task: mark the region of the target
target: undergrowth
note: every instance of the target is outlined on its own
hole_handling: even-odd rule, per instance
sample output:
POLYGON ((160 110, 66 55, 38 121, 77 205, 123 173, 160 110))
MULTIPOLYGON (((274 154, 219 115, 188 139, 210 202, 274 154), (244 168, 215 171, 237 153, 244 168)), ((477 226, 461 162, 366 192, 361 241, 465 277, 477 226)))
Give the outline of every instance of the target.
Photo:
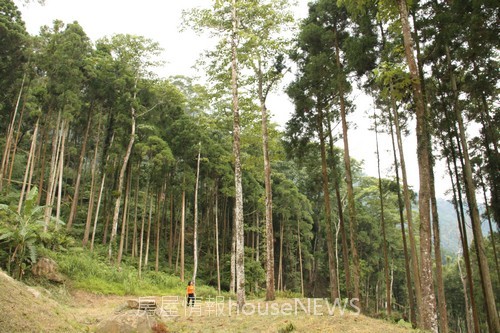
MULTIPOLYGON (((109 262, 103 249, 92 252, 78 248, 73 248, 66 252, 55 252, 45 249, 43 255, 54 259, 58 264, 60 272, 65 275, 69 279, 68 283, 70 287, 87 291, 97 294, 108 295, 133 295, 137 296, 156 295, 176 295, 183 296, 185 293, 187 282, 182 282, 179 277, 165 272, 158 272, 154 271, 154 266, 143 270, 140 278, 139 276, 138 269, 129 262, 123 261, 119 267, 115 264, 109 262)), ((198 297, 217 296, 217 291, 212 287, 204 285, 201 280, 197 280, 196 292, 198 297)))

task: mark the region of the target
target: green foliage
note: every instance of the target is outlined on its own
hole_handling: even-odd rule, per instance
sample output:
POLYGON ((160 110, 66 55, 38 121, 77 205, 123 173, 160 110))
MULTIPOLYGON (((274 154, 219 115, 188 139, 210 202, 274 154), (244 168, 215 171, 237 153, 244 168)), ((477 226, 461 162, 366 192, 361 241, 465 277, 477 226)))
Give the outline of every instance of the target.
MULTIPOLYGON (((80 248, 73 248, 66 252, 59 252, 47 251, 47 255, 54 258, 58 264, 61 272, 70 278, 74 287, 98 294, 112 295, 176 295, 183 296, 185 293, 185 283, 180 280, 178 276, 174 276, 163 272, 157 272, 148 270, 143 273, 140 279, 136 268, 123 262, 120 268, 109 264, 104 248, 98 248, 97 252, 91 253, 80 248)), ((211 287, 204 285, 200 282, 196 288, 197 296, 213 296, 218 293, 211 287)))
POLYGON ((278 333, 282 333, 293 332, 295 329, 295 327, 291 321, 290 323, 289 323, 283 327, 281 328, 279 328, 278 333))
MULTIPOLYGON (((43 243, 44 212, 45 206, 37 206, 36 201, 38 191, 35 186, 28 194, 24 204, 18 213, 17 208, 0 203, 0 211, 6 212, 6 215, 0 224, 0 242, 7 248, 8 260, 2 264, 6 266, 8 272, 17 278, 21 280, 25 272, 32 264, 36 263, 37 257, 37 247, 43 243)), ((51 220, 58 224, 62 222, 51 220)))

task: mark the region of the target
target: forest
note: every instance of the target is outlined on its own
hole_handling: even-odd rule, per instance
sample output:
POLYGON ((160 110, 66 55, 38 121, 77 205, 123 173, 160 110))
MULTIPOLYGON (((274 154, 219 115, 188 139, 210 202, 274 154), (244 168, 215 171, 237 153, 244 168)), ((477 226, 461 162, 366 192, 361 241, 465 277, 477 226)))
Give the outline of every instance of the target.
POLYGON ((354 300, 364 314, 387 318, 402 318, 416 328, 433 332, 500 332, 500 270, 498 260, 500 216, 500 138, 499 63, 500 9, 496 0, 398 0, 394 1, 342 0, 310 0, 307 18, 296 20, 291 0, 216 0, 183 13, 184 27, 214 40, 214 48, 205 51, 196 65, 206 80, 183 76, 161 77, 154 70, 163 64, 160 45, 146 36, 116 34, 92 41, 79 23, 57 20, 34 35, 29 34, 14 0, 0 1, 0 268, 18 280, 26 279, 38 258, 44 255, 96 256, 109 267, 131 266, 138 280, 159 272, 234 295, 241 308, 249 297, 263 297, 267 302, 279 297, 317 297, 354 300), (349 155, 349 130, 353 125, 354 89, 374 99, 370 136, 378 159, 378 177, 366 176, 363 164, 349 155), (443 250, 440 224, 434 176, 436 160, 445 165, 450 190, 446 199, 453 205, 452 228, 459 230, 459 252, 443 250), (294 77, 284 90, 295 108, 283 129, 271 120, 268 98, 291 72, 294 77), (391 149, 392 177, 381 177, 380 149, 391 149), (408 174, 404 156, 418 155, 418 175, 408 174), (380 134, 391 136, 392 147, 378 147, 380 134), (416 148, 403 145, 409 135, 416 136, 416 148), (418 189, 408 185, 418 176, 418 189))

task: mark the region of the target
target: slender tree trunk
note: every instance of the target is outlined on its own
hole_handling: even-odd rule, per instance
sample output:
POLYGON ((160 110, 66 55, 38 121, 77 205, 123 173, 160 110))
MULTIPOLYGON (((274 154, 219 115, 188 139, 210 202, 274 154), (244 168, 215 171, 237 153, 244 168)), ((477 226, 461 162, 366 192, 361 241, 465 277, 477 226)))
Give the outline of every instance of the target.
MULTIPOLYGON (((82 242, 83 247, 85 247, 88 241, 90 232, 90 228, 92 220, 95 196, 96 176, 97 164, 98 150, 100 139, 100 126, 98 126, 97 136, 95 146, 91 169, 91 184, 89 196, 89 204, 87 210, 87 215, 85 227, 84 236, 82 242)), ((106 160, 108 160, 109 154, 106 160)))
POLYGON ((185 245, 185 193, 185 189, 183 189, 182 196, 181 216, 181 220, 180 241, 180 278, 183 283, 184 281, 184 271, 185 255, 184 251, 185 245))
POLYGON ((38 133, 40 117, 39 119, 38 117, 35 129, 37 133, 36 137, 34 134, 34 136, 36 139, 34 144, 35 146, 33 152, 32 159, 30 165, 30 169, 28 177, 26 195, 31 191, 32 182, 35 168, 36 162, 38 159, 40 152, 40 145, 37 145, 38 137, 37 139, 38 133))
POLYGON ((448 168, 452 186, 453 194, 453 199, 455 207, 460 235, 464 260, 466 268, 472 314, 474 328, 473 332, 478 333, 480 332, 478 313, 475 300, 473 280, 472 279, 472 270, 469 252, 469 244, 466 231, 465 218, 462 196, 462 191, 460 183, 457 162, 457 158, 453 141, 450 132, 449 143, 451 148, 450 151, 452 155, 452 160, 454 168, 454 173, 451 169, 450 162, 448 158, 448 168), (454 174, 456 181, 452 179, 454 174))
MULTIPOLYGON (((61 112, 58 112, 57 120, 55 126, 53 133, 52 144, 52 150, 48 184, 47 187, 47 191, 45 203, 46 207, 45 211, 45 215, 44 232, 48 231, 48 225, 50 217, 52 213, 52 196, 56 173, 56 168, 55 168, 57 160, 57 156, 59 144, 59 134, 58 136, 61 114, 61 112)), ((43 190, 40 188, 40 192, 43 190)))
MULTIPOLYGON (((353 180, 352 179, 350 156, 348 137, 348 129, 346 117, 346 112, 344 94, 344 89, 342 81, 343 77, 339 79, 338 90, 340 101, 340 109, 343 134, 344 152, 345 174, 347 190, 350 236, 351 254, 353 262, 354 298, 356 301, 356 305, 361 308, 360 281, 360 266, 356 243, 357 233, 357 219, 354 198, 353 180)), ((334 33, 335 39, 336 59, 337 69, 342 72, 342 65, 340 61, 340 51, 337 28, 336 27, 334 33)))
POLYGON ((392 107, 394 115, 394 122, 399 153, 401 167, 403 186, 403 192, 408 228, 408 234, 410 242, 410 251, 412 268, 414 280, 415 292, 415 297, 417 306, 416 310, 418 311, 417 322, 417 327, 423 327, 421 311, 422 306, 422 294, 420 274, 420 267, 417 254, 417 250, 414 231, 413 230, 413 217, 410 197, 410 193, 407 179, 406 166, 399 122, 399 116, 397 110, 395 101, 392 95, 392 82, 391 85, 391 91, 392 107))
POLYGON ((174 203, 173 190, 170 196, 170 228, 169 245, 168 258, 169 266, 171 269, 172 265, 172 260, 174 248, 175 235, 174 234, 174 203))
POLYGON ((332 302, 339 298, 338 289, 338 284, 333 240, 333 236, 331 212, 330 201, 329 182, 327 168, 326 154, 323 125, 323 111, 321 107, 317 107, 318 115, 318 132, 320 140, 320 145, 322 165, 322 173, 323 193, 325 209, 325 218, 327 242, 328 259, 330 283, 330 297, 332 302))
POLYGON ((280 222, 280 241, 279 258, 279 262, 278 283, 278 290, 282 292, 283 292, 283 246, 284 230, 284 226, 283 219, 281 219, 280 222))
POLYGON ((410 27, 408 20, 408 13, 406 0, 397 0, 402 28, 406 59, 409 68, 413 91, 413 96, 415 105, 417 124, 416 128, 417 140, 417 151, 419 171, 419 199, 420 233, 421 277, 422 306, 420 309, 420 315, 422 327, 436 333, 438 332, 438 324, 436 312, 436 304, 432 271, 432 250, 430 214, 430 187, 429 176, 431 165, 429 158, 430 144, 428 126, 420 77, 413 50, 413 42, 410 27))
MULTIPOLYGON (((118 185, 114 210, 111 235, 109 245, 108 255, 108 259, 111 260, 112 258, 113 247, 117 233, 118 220, 120 209, 122 193, 125 173, 127 167, 134 143, 135 139, 136 123, 136 111, 134 107, 131 107, 131 130, 129 142, 125 154, 119 176, 118 185)), ((134 94, 134 100, 136 99, 135 92, 134 94)), ((137 86, 137 79, 136 84, 137 86)))
MULTIPOLYGON (((37 205, 41 204, 44 185, 45 176, 45 172, 47 144, 46 140, 47 136, 47 132, 49 131, 49 124, 44 125, 42 121, 41 146, 40 144, 39 155, 41 159, 39 171, 40 172, 38 189, 39 189, 37 200, 37 205)), ((51 111, 49 108, 49 112, 44 117, 46 121, 49 117, 51 111)))
POLYGON ((58 196, 56 210, 56 220, 55 229, 57 230, 59 226, 58 222, 60 219, 61 208, 62 196, 63 195, 62 190, 63 175, 64 167, 64 155, 66 138, 68 135, 69 129, 69 125, 67 120, 63 120, 62 127, 62 137, 61 150, 59 154, 59 169, 58 174, 59 178, 58 183, 58 196))
POLYGON ((231 270, 230 278, 230 293, 232 294, 236 293, 236 237, 235 228, 233 226, 232 230, 231 245, 230 270, 231 270))
POLYGON ((330 157, 331 162, 330 167, 333 172, 333 180, 336 198, 339 221, 339 227, 342 239, 342 257, 344 266, 344 270, 346 285, 346 290, 347 298, 352 298, 351 278, 349 258, 346 229, 345 228, 344 210, 341 197, 339 182, 339 173, 338 166, 336 162, 334 147, 334 143, 331 126, 330 113, 327 114, 328 121, 327 121, 329 140, 329 148, 331 159, 330 157))
POLYGON ((302 255, 301 244, 301 240, 300 233, 301 235, 300 228, 300 219, 298 219, 297 222, 297 226, 298 244, 299 264, 300 273, 301 285, 301 297, 304 297, 304 281, 303 270, 302 255))
POLYGON ((143 258, 144 240, 144 230, 145 226, 146 212, 147 200, 149 193, 149 183, 148 186, 148 190, 144 197, 143 207, 144 207, 141 219, 140 243, 139 248, 139 255, 138 272, 139 278, 141 278, 143 262, 143 258))
POLYGON ((221 282, 220 275, 220 271, 219 250, 219 237, 218 216, 218 190, 216 187, 215 196, 215 236, 216 258, 217 278, 217 287, 218 293, 219 295, 221 291, 220 282, 221 282))
POLYGON ((448 333, 449 329, 448 324, 448 318, 444 287, 443 278, 442 260, 440 240, 439 218, 435 192, 434 170, 431 167, 430 174, 431 205, 432 209, 432 221, 435 259, 436 265, 436 278, 438 301, 440 333, 448 333))
POLYGON ((386 311, 388 316, 390 316, 392 308, 391 301, 391 288, 389 276, 389 265, 387 245, 386 229, 385 225, 384 208, 384 204, 382 182, 380 167, 380 159, 378 138, 377 117, 378 116, 374 115, 375 123, 376 147, 377 162, 378 176, 379 194, 380 204, 380 210, 381 218, 380 218, 382 230, 383 240, 382 249, 383 247, 384 263, 384 272, 386 287, 386 298, 387 304, 386 311))
POLYGON ((271 166, 269 153, 268 117, 267 109, 265 103, 266 97, 263 88, 263 77, 260 60, 259 62, 258 75, 258 90, 260 101, 262 124, 262 140, 263 148, 264 170, 265 196, 265 215, 266 237, 266 301, 271 301, 275 299, 274 280, 274 237, 272 217, 272 196, 271 173, 271 166))
MULTIPOLYGON (((38 134, 39 120, 37 120, 34 131, 32 136, 32 140, 29 153, 28 155, 26 168, 23 182, 19 199, 18 209, 17 211, 19 215, 21 212, 26 187, 28 187, 27 183, 29 175, 32 174, 33 169, 33 165, 35 161, 34 158, 36 147, 37 138, 38 134)), ((31 182, 31 179, 28 180, 31 182)), ((29 189, 28 191, 27 193, 29 193, 29 189)))
MULTIPOLYGON (((485 302, 489 333, 500 332, 500 323, 495 300, 486 253, 481 227, 481 222, 478 209, 475 191, 476 189, 473 181, 471 165, 468 150, 468 146, 466 138, 466 133, 461 112, 458 106, 458 102, 457 87, 454 75, 451 75, 451 79, 452 89, 454 93, 454 102, 453 106, 458 124, 460 143, 463 154, 464 162, 463 174, 464 172, 465 191, 468 203, 475 245, 478 262, 482 288, 485 302)), ((448 63, 450 63, 449 51, 447 48, 448 63)))
POLYGON ((133 229, 132 246, 131 257, 134 258, 138 255, 137 238, 138 231, 137 227, 138 213, 138 202, 140 178, 139 173, 136 178, 136 183, 134 197, 134 225, 133 229))
POLYGON ((151 228, 153 209, 153 198, 152 195, 149 199, 150 204, 148 218, 148 225, 146 239, 146 245, 144 257, 144 261, 143 265, 146 269, 148 265, 149 254, 149 250, 151 233, 151 228))
POLYGON ((237 304, 241 310, 245 303, 245 283, 244 260, 244 233, 243 202, 242 177, 240 155, 240 121, 238 99, 238 78, 237 55, 238 31, 237 0, 232 0, 232 36, 231 40, 232 58, 232 92, 233 114, 233 146, 235 177, 235 214, 234 219, 235 223, 236 243, 236 275, 237 304))
POLYGON ((497 253, 495 242, 495 235, 494 230, 492 224, 492 220, 487 198, 485 184, 482 178, 482 175, 480 175, 481 179, 481 184, 483 195, 483 199, 485 204, 486 214, 488 222, 490 233, 490 241, 492 246, 494 259, 495 259, 495 263, 498 281, 500 281, 500 270, 497 253))
MULTIPOLYGON (((19 109, 20 102, 24 88, 26 77, 27 75, 25 71, 22 81, 18 96, 16 102, 12 119, 7 131, 7 138, 3 154, 2 162, 0 166, 0 193, 3 188, 3 182, 9 161, 12 141, 14 129, 15 121, 16 121, 17 113, 19 109)), ((40 192, 42 190, 40 187, 40 192)))
POLYGON ((21 134, 21 128, 23 121, 24 112, 26 107, 26 104, 24 103, 20 113, 18 125, 17 127, 15 140, 13 142, 12 152, 12 156, 9 169, 7 180, 7 186, 10 187, 12 179, 12 175, 15 163, 15 161, 19 140, 19 138, 21 134))
POLYGON ((166 187, 165 183, 158 194, 157 202, 156 219, 156 230, 155 251, 155 272, 159 272, 159 262, 160 242, 160 238, 162 211, 162 202, 164 202, 164 192, 166 187))
MULTIPOLYGON (((403 244, 403 249, 405 261, 405 265, 406 281, 408 294, 410 314, 410 320, 414 329, 417 325, 417 318, 416 313, 414 296, 411 278, 410 260, 408 252, 403 211, 404 207, 403 200, 401 194, 399 171, 399 163, 397 157, 397 153, 394 135, 393 122, 391 110, 389 108, 389 122, 393 153, 394 164, 395 168, 399 213, 403 244)), ((392 95, 392 86, 391 89, 391 99, 395 105, 394 99, 392 95)))
POLYGON ((92 105, 89 112, 87 124, 82 144, 76 181, 75 182, 75 186, 73 199, 72 204, 70 209, 70 213, 66 227, 67 227, 67 231, 71 229, 76 214, 79 195, 79 191, 83 167, 86 153, 86 148, 90 130, 92 121, 92 105))
POLYGON ((121 229, 120 240, 117 258, 117 262, 116 263, 118 267, 120 267, 122 259, 124 246, 126 225, 128 224, 129 199, 130 195, 131 180, 131 176, 132 172, 131 171, 132 167, 130 162, 127 169, 127 178, 125 188, 125 196, 123 210, 122 222, 121 229))
POLYGON ((463 275, 462 270, 460 263, 460 257, 457 257, 457 264, 459 272, 459 276, 462 283, 464 298, 466 317, 467 332, 474 332, 471 322, 471 313, 468 299, 467 294, 467 281, 465 276, 463 275))
POLYGON ((458 122, 460 138, 460 142, 463 154, 465 167, 463 171, 465 183, 467 200, 471 217, 472 229, 474 237, 474 241, 476 246, 476 252, 481 280, 481 284, 485 301, 489 332, 491 333, 500 332, 500 324, 491 279, 481 227, 481 222, 478 209, 475 191, 475 187, 472 176, 472 170, 468 151, 468 147, 466 139, 465 129, 460 111, 455 109, 458 122))
POLYGON ((193 283, 197 280, 196 279, 198 264, 198 199, 199 177, 200 170, 201 150, 201 141, 199 144, 199 148, 197 160, 197 167, 195 187, 194 202, 194 220, 193 243, 193 258, 194 262, 193 269, 193 275, 192 279, 193 283))

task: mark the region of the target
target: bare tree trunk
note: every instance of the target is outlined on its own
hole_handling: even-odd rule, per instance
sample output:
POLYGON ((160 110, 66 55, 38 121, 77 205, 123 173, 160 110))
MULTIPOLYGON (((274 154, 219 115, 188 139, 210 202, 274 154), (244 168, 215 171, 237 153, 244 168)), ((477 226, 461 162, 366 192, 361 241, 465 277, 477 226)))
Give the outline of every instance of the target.
POLYGON ((150 205, 149 210, 148 221, 148 225, 146 239, 146 245, 144 257, 144 261, 143 265, 146 269, 148 265, 149 253, 150 239, 151 233, 151 226, 153 207, 153 199, 152 195, 149 199, 150 205))
POLYGON ((97 224, 98 221, 100 208, 102 200, 102 195, 103 193, 106 176, 105 170, 103 170, 103 174, 102 176, 97 205, 96 212, 93 225, 93 229, 92 233, 90 250, 93 251, 95 239, 97 224))
POLYGON ((280 242, 279 261, 278 282, 278 290, 282 292, 283 292, 283 244, 284 230, 284 226, 283 219, 281 219, 280 222, 280 242))
MULTIPOLYGON (((85 227, 84 236, 81 244, 85 247, 88 241, 93 214, 94 202, 95 198, 96 176, 98 150, 100 139, 100 126, 98 126, 97 136, 95 146, 91 169, 91 184, 89 196, 89 202, 87 210, 87 217, 85 227)), ((108 160, 109 154, 106 160, 108 160)))
POLYGON ((181 265, 180 271, 180 275, 181 281, 184 281, 184 263, 185 257, 184 259, 185 253, 184 254, 185 240, 185 189, 183 189, 182 196, 181 218, 180 242, 180 267, 181 265))
POLYGON ((123 210, 122 223, 121 228, 120 241, 117 258, 117 262, 116 263, 119 268, 122 260, 124 245, 125 237, 125 231, 128 220, 129 202, 131 182, 131 164, 128 164, 127 173, 127 178, 125 188, 125 196, 123 210))
MULTIPOLYGON (((49 177, 49 182, 47 186, 45 217, 44 222, 45 220, 44 227, 44 232, 48 231, 48 225, 50 217, 52 213, 52 195, 55 181, 55 177, 57 173, 56 170, 57 156, 59 149, 59 137, 60 139, 59 130, 60 120, 61 116, 61 112, 58 112, 58 116, 53 134, 52 145, 52 154, 50 166, 49 177)), ((40 188, 40 193, 42 190, 40 188)))
POLYGON ((392 309, 391 300, 391 285, 389 277, 389 263, 387 245, 386 229, 385 225, 384 208, 384 204, 382 182, 380 167, 380 159, 378 138, 377 117, 375 113, 374 117, 375 121, 376 149, 377 160, 378 178, 379 192, 380 206, 380 210, 381 218, 380 218, 382 230, 383 240, 382 249, 383 247, 384 263, 384 272, 386 288, 386 303, 387 301, 386 312, 389 317, 392 309))
MULTIPOLYGON (((36 162, 39 156, 40 150, 40 145, 37 145, 37 142, 38 138, 37 138, 34 144, 35 146, 33 150, 33 154, 31 163, 30 164, 30 169, 27 184, 26 196, 31 190, 32 182, 35 168, 36 162)), ((39 136, 38 135, 39 122, 40 118, 38 120, 37 118, 36 129, 37 135, 35 137, 39 136)))
POLYGON ((134 225, 133 229, 132 246, 131 257, 134 258, 138 255, 137 240, 137 235, 138 231, 137 227, 138 213, 138 197, 139 191, 140 177, 138 174, 136 178, 136 183, 134 197, 134 225))
MULTIPOLYGON (((397 152, 394 135, 393 122, 391 110, 389 108, 389 122, 393 152, 393 156, 395 169, 397 189, 398 203, 400 222, 402 235, 404 256, 405 260, 405 265, 406 281, 408 294, 410 314, 410 320, 414 329, 417 325, 417 318, 416 313, 414 296, 411 278, 410 259, 408 254, 408 250, 406 236, 404 219, 403 212, 404 207, 403 200, 401 194, 399 172, 399 163, 397 157, 397 152)), ((391 98, 393 105, 393 107, 395 103, 392 94, 392 86, 391 89, 391 98)))
MULTIPOLYGON (((49 124, 45 124, 42 128, 41 137, 41 144, 39 150, 39 155, 41 159, 40 164, 39 172, 40 172, 39 178, 38 189, 37 205, 39 205, 42 200, 43 188, 44 188, 45 172, 47 144, 46 140, 47 136, 47 132, 49 131, 49 124)), ((44 118, 48 119, 51 110, 50 110, 44 118)))
POLYGON ((416 309, 418 313, 417 318, 417 327, 423 327, 422 316, 420 312, 422 307, 422 294, 420 274, 420 267, 417 254, 417 250, 414 231, 413 230, 413 217, 410 197, 410 193, 407 179, 406 166, 399 122, 399 116, 397 110, 395 101, 392 95, 392 82, 391 85, 391 92, 392 106, 394 117, 394 122, 397 141, 401 167, 403 186, 403 192, 408 230, 408 234, 410 242, 410 252, 413 276, 414 277, 415 297, 417 306, 416 309))
POLYGON ((321 106, 317 106, 318 116, 318 130, 320 141, 320 145, 322 165, 322 177, 323 191, 325 210, 325 218, 327 242, 328 259, 330 283, 330 297, 332 302, 339 298, 338 289, 338 284, 333 240, 333 236, 331 212, 330 201, 329 182, 327 168, 326 154, 323 125, 323 111, 321 106))
POLYGON ((219 295, 221 291, 220 282, 220 272, 219 251, 219 237, 218 216, 218 190, 216 187, 215 196, 215 239, 216 245, 215 243, 216 249, 216 258, 217 278, 217 287, 218 293, 219 295))
POLYGON ((141 219, 140 243, 139 248, 139 255, 138 272, 139 278, 141 278, 143 262, 143 258, 144 238, 144 231, 145 225, 147 200, 149 193, 149 183, 148 185, 148 190, 144 197, 143 207, 144 207, 141 219))
POLYGON ((15 163, 15 159, 17 151, 19 140, 19 138, 21 134, 21 125, 22 125, 25 108, 25 104, 23 104, 19 118, 19 120, 17 128, 15 140, 13 142, 12 152, 12 156, 9 170, 7 180, 7 186, 10 187, 12 179, 12 175, 15 163))
MULTIPOLYGON (((481 227, 481 222, 478 209, 475 191, 476 189, 473 181, 471 165, 468 150, 468 146, 466 138, 466 132, 463 121, 461 112, 458 107, 458 101, 457 88, 454 75, 451 75, 451 82, 454 93, 454 104, 453 106, 458 124, 460 143, 463 154, 464 162, 464 166, 463 170, 466 194, 469 207, 469 211, 471 216, 472 229, 475 243, 482 288, 485 302, 489 329, 490 333, 500 332, 500 323, 495 300, 486 253, 481 227)), ((448 62, 450 62, 449 50, 447 49, 448 62)))
POLYGON ((79 195, 79 191, 81 179, 82 171, 86 153, 86 149, 91 125, 92 121, 92 105, 91 107, 88 116, 87 126, 85 132, 82 144, 76 181, 75 182, 75 186, 73 199, 72 204, 70 209, 70 213, 66 227, 67 227, 67 231, 71 229, 76 213, 79 195))
POLYGON ((245 282, 244 259, 244 233, 243 202, 242 177, 240 154, 240 120, 238 100, 238 79, 237 56, 238 30, 238 21, 236 5, 236 0, 232 0, 232 36, 231 40, 232 58, 232 91, 233 113, 233 148, 235 175, 235 214, 234 219, 235 223, 236 243, 236 277, 237 303, 240 310, 245 305, 245 282))
POLYGON ((266 301, 271 301, 275 299, 274 290, 274 236, 272 218, 272 196, 271 173, 271 166, 269 154, 268 118, 267 109, 265 103, 267 92, 264 92, 263 87, 263 77, 261 67, 261 63, 259 60, 258 77, 258 90, 260 102, 262 125, 262 142, 263 148, 264 170, 265 196, 265 214, 266 236, 266 301))
MULTIPOLYGON (((108 259, 111 260, 112 258, 112 253, 115 240, 117 233, 118 220, 120 209, 123 186, 125 173, 132 150, 135 139, 136 123, 136 111, 134 107, 131 107, 131 122, 132 120, 130 138, 125 155, 123 159, 123 163, 120 171, 117 191, 116 195, 117 195, 115 203, 113 218, 112 226, 112 230, 110 238, 108 254, 108 259)), ((134 94, 134 100, 136 99, 135 92, 134 94)))
MULTIPOLYGON (((330 116, 330 113, 327 114, 328 121, 327 121, 329 141, 330 161, 331 159, 330 167, 333 173, 333 180, 336 198, 339 221, 339 230, 341 234, 342 240, 342 258, 344 266, 345 282, 347 298, 351 299, 352 295, 351 278, 348 247, 347 240, 347 236, 345 227, 344 210, 341 197, 339 182, 339 175, 338 166, 335 160, 334 142, 332 132, 330 116)), ((338 259, 337 264, 338 266, 338 259)))
POLYGON ((483 199, 485 204, 486 214, 488 222, 490 233, 490 241, 492 246, 494 259, 495 259, 495 263, 498 281, 500 281, 500 270, 497 253, 495 242, 495 236, 494 231, 492 225, 492 220, 487 198, 485 184, 482 178, 482 175, 480 175, 481 179, 481 184, 483 195, 483 199))
POLYGON ((231 294, 236 293, 236 237, 235 228, 233 227, 232 229, 231 246, 230 271, 231 269, 230 280, 230 291, 229 291, 231 294))
POLYGON ((170 198, 170 227, 169 246, 168 257, 169 267, 172 267, 172 262, 174 247, 175 236, 174 233, 174 202, 173 193, 171 193, 170 198))
POLYGON ((297 224, 298 245, 299 259, 299 264, 301 283, 301 296, 304 297, 304 283, 303 268, 302 257, 301 244, 301 240, 300 233, 301 235, 300 228, 300 219, 298 219, 297 224))
MULTIPOLYGON (((19 106, 24 87, 25 82, 27 74, 26 75, 26 71, 24 74, 14 110, 13 116, 8 128, 7 132, 7 136, 1 165, 0 166, 0 192, 3 188, 3 182, 7 168, 9 164, 10 153, 14 129, 14 126, 19 108, 19 106)), ((41 187, 40 190, 41 193, 41 187)))
MULTIPOLYGON (((348 137, 348 129, 346 117, 346 112, 344 96, 344 89, 341 78, 338 85, 340 102, 340 106, 343 135, 345 174, 345 178, 347 187, 348 209, 349 216, 350 236, 351 254, 353 261, 354 298, 358 307, 361 308, 360 279, 360 267, 357 249, 357 219, 354 198, 353 180, 352 179, 350 155, 348 137)), ((336 62, 338 70, 342 72, 342 65, 340 61, 340 52, 337 29, 335 28, 334 34, 335 36, 336 62)))
POLYGON ((434 248, 436 267, 436 278, 438 301, 440 333, 448 333, 449 329, 448 324, 448 318, 443 279, 442 259, 440 241, 439 219, 435 191, 434 171, 431 167, 430 174, 431 205, 432 209, 432 222, 434 241, 434 248))
POLYGON ((460 279, 462 283, 463 289, 465 308, 465 313, 467 329, 467 332, 474 332, 473 329, 471 322, 471 316, 469 302, 467 295, 467 286, 466 277, 463 275, 462 270, 460 263, 460 258, 458 255, 457 260, 457 267, 458 265, 460 279))
POLYGON ((164 189, 166 188, 166 184, 164 184, 159 194, 157 199, 156 222, 156 231, 155 252, 155 272, 159 272, 159 253, 160 239, 161 221, 162 213, 161 215, 162 207, 162 202, 164 202, 164 189))
POLYGON ((198 198, 199 176, 200 171, 201 149, 201 142, 199 142, 199 148, 197 162, 197 169, 195 186, 194 203, 194 220, 193 243, 193 258, 194 262, 193 271, 193 276, 192 278, 193 284, 196 280, 197 271, 198 265, 198 208, 198 198))
POLYGON ((481 227, 481 222, 478 209, 475 191, 475 187, 472 176, 472 170, 468 151, 468 147, 466 139, 465 129, 460 111, 455 109, 458 122, 460 137, 460 141, 463 153, 465 167, 463 171, 465 180, 467 200, 471 217, 472 229, 474 236, 474 240, 476 247, 476 252, 481 280, 481 284, 486 306, 486 312, 488 321, 488 325, 490 333, 500 332, 500 324, 491 279, 481 227))
POLYGON ((58 196, 56 210, 56 220, 55 229, 57 230, 59 226, 60 214, 61 210, 62 192, 63 173, 64 169, 64 155, 66 138, 68 135, 69 129, 69 125, 67 120, 63 120, 62 127, 62 138, 61 149, 59 159, 59 170, 58 174, 59 178, 58 183, 58 196))
POLYGON ((474 286, 472 278, 472 269, 470 260, 468 239, 467 236, 465 224, 465 214, 463 205, 462 194, 457 163, 457 159, 455 151, 455 147, 453 143, 453 139, 450 133, 449 143, 451 148, 450 151, 452 155, 452 160, 454 168, 454 173, 451 169, 450 162, 448 158, 448 169, 452 186, 453 194, 453 200, 456 212, 462 247, 468 282, 470 301, 472 312, 472 316, 474 327, 474 331, 472 332, 479 333, 480 331, 479 321, 474 292, 474 286), (453 175, 455 174, 456 184, 453 179, 453 175))
MULTIPOLYGON (((37 120, 34 131, 32 136, 32 140, 29 153, 28 155, 26 168, 23 182, 19 199, 18 209, 18 213, 20 215, 26 188, 28 180, 28 176, 32 174, 33 170, 33 166, 35 161, 34 156, 35 154, 37 138, 38 134, 39 120, 37 120)), ((30 176, 29 182, 31 182, 31 178, 30 176)), ((27 192, 29 194, 29 188, 27 192)))
POLYGON ((408 13, 406 0, 397 0, 402 28, 406 59, 409 68, 413 92, 413 96, 415 105, 417 124, 416 128, 417 140, 417 151, 419 171, 419 199, 420 233, 421 279, 422 306, 420 309, 421 327, 436 333, 438 332, 438 324, 436 312, 436 304, 432 271, 432 250, 430 214, 430 187, 429 176, 431 165, 429 160, 430 140, 420 77, 413 50, 413 44, 408 17, 408 13))

